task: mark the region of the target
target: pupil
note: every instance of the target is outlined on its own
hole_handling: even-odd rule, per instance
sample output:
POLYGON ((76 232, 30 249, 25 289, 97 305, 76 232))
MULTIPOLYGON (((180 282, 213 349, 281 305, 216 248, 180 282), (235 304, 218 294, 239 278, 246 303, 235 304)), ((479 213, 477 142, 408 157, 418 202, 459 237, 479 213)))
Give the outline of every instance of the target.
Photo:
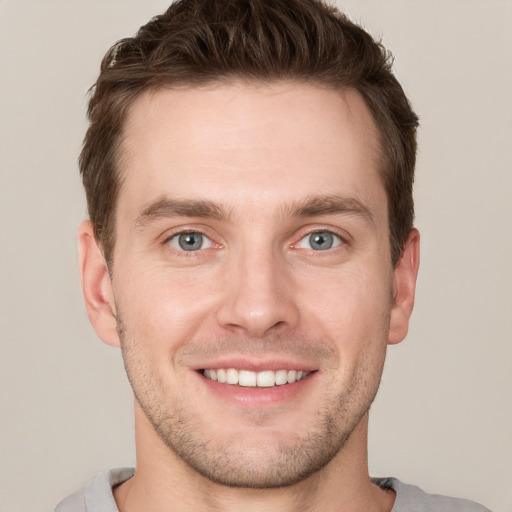
POLYGON ((179 237, 179 244, 182 249, 188 251, 200 249, 202 245, 202 235, 198 233, 191 233, 187 234, 184 234, 179 237))
POLYGON ((333 244, 333 235, 327 232, 321 233, 315 233, 310 236, 310 244, 313 249, 322 250, 326 250, 331 248, 333 244))

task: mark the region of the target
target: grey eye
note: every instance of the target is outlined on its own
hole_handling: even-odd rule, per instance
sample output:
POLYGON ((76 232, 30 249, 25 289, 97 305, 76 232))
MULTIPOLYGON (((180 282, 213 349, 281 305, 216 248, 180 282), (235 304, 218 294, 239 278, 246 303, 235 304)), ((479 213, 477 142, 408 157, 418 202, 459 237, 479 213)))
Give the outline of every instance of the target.
POLYGON ((314 233, 309 236, 309 242, 312 249, 319 250, 325 250, 330 249, 333 245, 333 234, 326 232, 320 232, 318 233, 314 233))
POLYGON ((197 232, 190 232, 188 233, 184 233, 178 234, 174 236, 169 240, 169 244, 174 248, 179 249, 190 252, 208 248, 211 247, 211 243, 210 239, 201 233, 197 232))
POLYGON ((319 231, 317 232, 311 233, 302 238, 298 245, 302 248, 311 249, 317 251, 322 251, 331 249, 331 248, 339 246, 342 242, 341 238, 333 233, 328 231, 319 231))

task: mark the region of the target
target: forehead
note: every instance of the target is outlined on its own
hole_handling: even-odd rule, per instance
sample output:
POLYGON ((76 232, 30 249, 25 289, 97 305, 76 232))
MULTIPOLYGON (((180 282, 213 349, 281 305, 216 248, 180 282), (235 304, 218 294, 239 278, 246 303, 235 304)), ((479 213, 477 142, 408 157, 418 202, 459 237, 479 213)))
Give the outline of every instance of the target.
POLYGON ((259 194, 259 205, 268 201, 282 202, 300 195, 344 193, 346 189, 352 194, 363 194, 382 188, 378 171, 379 152, 377 128, 363 99, 356 90, 335 90, 301 83, 278 82, 270 84, 250 83, 235 83, 210 86, 145 91, 132 105, 126 121, 120 152, 122 184, 119 201, 123 208, 140 206, 165 195, 202 198, 245 207, 255 204, 255 194, 259 194))

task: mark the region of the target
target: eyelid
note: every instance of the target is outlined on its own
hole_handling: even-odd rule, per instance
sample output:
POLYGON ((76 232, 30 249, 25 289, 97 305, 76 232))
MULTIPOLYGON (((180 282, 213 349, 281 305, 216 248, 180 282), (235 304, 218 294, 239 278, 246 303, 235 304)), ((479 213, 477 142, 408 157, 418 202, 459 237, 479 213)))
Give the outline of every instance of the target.
POLYGON ((211 239, 206 235, 198 231, 192 232, 182 232, 176 233, 168 238, 167 237, 167 242, 170 246, 179 251, 190 252, 196 252, 202 250, 208 249, 208 248, 212 247, 213 243, 211 239), (185 235, 200 235, 203 243, 201 247, 195 250, 188 251, 182 248, 179 244, 179 238, 185 235))
POLYGON ((340 240, 341 244, 349 244, 351 240, 351 236, 343 230, 339 228, 329 225, 325 226, 321 225, 313 225, 315 226, 308 225, 310 226, 305 226, 298 230, 298 234, 293 237, 298 241, 291 244, 291 247, 298 247, 300 242, 310 236, 316 233, 327 233, 331 234, 335 237, 340 240))
POLYGON ((311 247, 307 247, 304 245, 309 244, 309 238, 313 235, 318 234, 327 233, 333 236, 334 240, 332 246, 323 250, 326 251, 331 250, 336 248, 345 243, 345 240, 340 235, 336 233, 331 230, 323 229, 318 229, 309 232, 301 237, 299 241, 293 245, 297 248, 312 250, 316 252, 321 252, 316 250, 311 247))
POLYGON ((223 245, 215 240, 211 233, 211 230, 204 226, 195 226, 189 225, 187 226, 178 226, 167 231, 163 237, 161 244, 171 248, 171 250, 183 253, 193 253, 208 249, 213 247, 218 248, 223 245), (200 234, 203 238, 209 242, 208 247, 203 247, 200 249, 193 251, 186 251, 180 247, 176 241, 176 245, 169 243, 173 240, 178 240, 179 236, 185 235, 188 234, 200 234))

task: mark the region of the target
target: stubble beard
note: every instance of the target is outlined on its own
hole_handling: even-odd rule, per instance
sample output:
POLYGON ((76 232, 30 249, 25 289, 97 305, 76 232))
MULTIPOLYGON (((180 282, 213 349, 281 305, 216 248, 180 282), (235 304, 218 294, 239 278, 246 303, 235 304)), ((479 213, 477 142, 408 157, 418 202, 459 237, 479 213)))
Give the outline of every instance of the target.
POLYGON ((125 368, 137 401, 153 428, 164 445, 196 472, 214 483, 237 488, 267 489, 291 486, 309 477, 324 467, 342 450, 354 430, 368 411, 376 395, 383 367, 376 369, 368 364, 361 364, 348 383, 337 395, 328 397, 320 408, 307 433, 300 436, 282 436, 269 447, 269 443, 247 443, 241 435, 221 442, 213 438, 204 438, 204 426, 209 420, 197 412, 191 411, 184 399, 176 396, 163 401, 165 387, 162 378, 148 367, 139 349, 139 344, 127 333, 124 325, 118 316, 118 329, 122 344, 122 351, 125 368))

